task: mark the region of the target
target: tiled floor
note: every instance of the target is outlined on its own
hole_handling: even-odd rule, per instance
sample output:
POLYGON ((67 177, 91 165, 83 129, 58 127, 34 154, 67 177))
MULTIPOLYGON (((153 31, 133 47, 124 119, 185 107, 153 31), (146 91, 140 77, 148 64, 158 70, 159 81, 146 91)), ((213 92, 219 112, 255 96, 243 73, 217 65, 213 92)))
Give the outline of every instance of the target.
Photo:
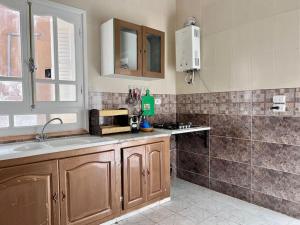
POLYGON ((118 222, 119 225, 202 225, 300 225, 300 220, 295 219, 279 213, 233 198, 187 182, 179 179, 174 179, 172 182, 172 200, 160 206, 154 207, 127 219, 118 222))

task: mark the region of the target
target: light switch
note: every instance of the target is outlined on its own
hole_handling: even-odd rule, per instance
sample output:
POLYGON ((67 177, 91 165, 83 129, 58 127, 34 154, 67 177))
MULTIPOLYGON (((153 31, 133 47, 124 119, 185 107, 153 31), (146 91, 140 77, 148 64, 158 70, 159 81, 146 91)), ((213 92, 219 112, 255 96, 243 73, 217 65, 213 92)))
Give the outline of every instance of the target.
POLYGON ((284 95, 276 95, 278 96, 273 96, 273 103, 285 104, 286 102, 286 96, 284 95))

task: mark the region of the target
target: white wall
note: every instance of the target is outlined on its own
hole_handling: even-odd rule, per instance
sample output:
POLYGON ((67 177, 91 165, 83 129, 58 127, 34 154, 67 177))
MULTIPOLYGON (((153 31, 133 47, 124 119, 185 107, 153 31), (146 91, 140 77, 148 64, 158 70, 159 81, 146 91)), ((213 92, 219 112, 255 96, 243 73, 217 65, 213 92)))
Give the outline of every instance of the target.
POLYGON ((88 35, 88 59, 89 81, 89 91, 116 92, 128 92, 128 85, 146 86, 150 88, 153 93, 169 94, 175 94, 176 90, 175 54, 174 43, 175 39, 174 34, 176 24, 176 0, 92 0, 53 0, 53 1, 83 9, 87 11, 88 35), (100 25, 112 17, 147 26, 166 32, 166 71, 164 80, 148 81, 141 81, 124 79, 106 78, 100 76, 100 58, 99 33, 100 25))
POLYGON ((89 81, 89 90, 96 91, 126 92, 129 85, 148 86, 154 93, 185 93, 258 89, 294 87, 300 87, 300 54, 299 50, 300 44, 300 0, 150 0, 52 0, 65 4, 81 8, 87 11, 88 33, 89 81), (141 81, 121 79, 105 78, 100 76, 100 62, 99 29, 100 24, 113 17, 152 27, 166 32, 166 79, 156 81, 141 81), (201 28, 202 66, 201 73, 197 75, 195 84, 191 87, 184 82, 184 74, 175 74, 175 53, 174 34, 175 28, 181 28, 187 16, 195 16, 198 20, 201 28), (203 84, 204 80, 207 87, 203 84), (200 75, 203 80, 199 79, 200 75))
MULTIPOLYGON (((187 16, 194 16, 198 19, 201 29, 202 37, 202 67, 200 75, 208 87, 209 91, 221 91, 242 90, 275 88, 300 87, 300 54, 299 50, 300 38, 300 0, 177 0, 177 28, 181 28, 187 16)), ((177 93, 208 92, 197 75, 194 86, 188 86, 183 82, 184 78, 184 74, 177 74, 177 93)))

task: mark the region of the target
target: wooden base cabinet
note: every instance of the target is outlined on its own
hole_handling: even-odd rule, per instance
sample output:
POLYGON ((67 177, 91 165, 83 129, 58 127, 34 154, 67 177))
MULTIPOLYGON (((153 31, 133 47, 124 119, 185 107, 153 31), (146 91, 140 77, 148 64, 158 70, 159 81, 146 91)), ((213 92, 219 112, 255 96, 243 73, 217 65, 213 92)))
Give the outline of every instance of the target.
POLYGON ((17 166, 3 169, 0 169, 0 225, 59 225, 59 215, 58 168, 57 161, 50 161, 48 162, 38 163, 21 166, 17 166))
POLYGON ((147 140, 129 142, 113 145, 87 148, 51 154, 47 156, 36 156, 31 159, 19 159, 9 162, 11 167, 2 168, 0 163, 0 225, 98 225, 128 212, 142 207, 170 196, 170 179, 169 168, 170 164, 169 138, 155 138, 147 140), (44 161, 46 157, 50 161, 44 161))
POLYGON ((59 161, 60 171, 61 201, 61 213, 62 225, 77 225, 88 224, 92 222, 99 221, 112 215, 118 207, 116 200, 116 172, 114 151, 109 151, 100 153, 64 159, 59 161))
POLYGON ((127 148, 123 150, 123 191, 124 205, 126 209, 134 207, 143 203, 146 201, 146 191, 145 168, 145 146, 140 146, 136 147, 127 148))
POLYGON ((158 142, 160 143, 156 143, 148 145, 146 147, 147 179, 147 200, 150 200, 155 199, 161 197, 164 191, 164 186, 165 188, 164 181, 164 159, 163 155, 164 151, 162 142, 158 142))
POLYGON ((122 149, 123 153, 123 194, 124 200, 123 205, 123 209, 126 210, 136 207, 149 201, 162 198, 165 194, 167 190, 166 186, 168 185, 165 178, 166 174, 169 174, 169 172, 165 170, 167 163, 169 167, 169 158, 165 154, 168 150, 164 148, 164 141, 156 143, 134 147, 131 147, 122 149))

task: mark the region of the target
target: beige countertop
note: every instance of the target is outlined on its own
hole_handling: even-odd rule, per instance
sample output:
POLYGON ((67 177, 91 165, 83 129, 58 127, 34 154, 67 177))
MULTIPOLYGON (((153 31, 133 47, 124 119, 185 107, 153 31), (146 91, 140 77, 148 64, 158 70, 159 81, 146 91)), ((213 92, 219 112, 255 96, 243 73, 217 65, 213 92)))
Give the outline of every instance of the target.
POLYGON ((126 133, 121 134, 109 135, 101 137, 87 135, 70 137, 58 138, 50 139, 44 142, 39 142, 31 141, 21 142, 6 144, 0 144, 0 162, 3 160, 15 159, 20 158, 40 155, 59 152, 76 150, 77 149, 108 145, 115 144, 132 141, 136 141, 146 139, 166 137, 176 134, 191 132, 197 132, 210 130, 210 127, 197 127, 193 128, 179 130, 172 130, 156 129, 152 132, 126 133))

